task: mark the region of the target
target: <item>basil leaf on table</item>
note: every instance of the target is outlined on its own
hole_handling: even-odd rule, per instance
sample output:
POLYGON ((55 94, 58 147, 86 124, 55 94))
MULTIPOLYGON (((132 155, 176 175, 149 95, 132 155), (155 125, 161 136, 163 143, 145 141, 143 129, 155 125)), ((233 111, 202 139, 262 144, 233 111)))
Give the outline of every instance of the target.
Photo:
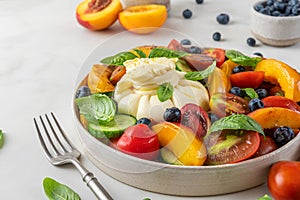
POLYGON ((101 60, 100 62, 104 64, 111 65, 119 66, 123 66, 123 63, 128 60, 131 60, 137 58, 137 57, 134 53, 130 52, 122 52, 120 53, 119 53, 113 56, 107 57, 101 60))
POLYGON ((264 135, 263 129, 262 128, 255 120, 246 115, 240 114, 235 114, 220 119, 214 122, 211 126, 209 130, 209 133, 226 129, 233 130, 246 130, 255 131, 264 135))
POLYGON ((157 91, 157 95, 160 101, 162 102, 166 101, 171 98, 173 94, 173 90, 174 90, 172 85, 170 84, 172 83, 166 82, 168 83, 164 83, 160 85, 157 91))
POLYGON ((4 136, 2 131, 0 128, 0 148, 3 146, 4 142, 4 136))
POLYGON ((189 53, 183 52, 172 50, 165 48, 155 48, 151 50, 148 57, 151 58, 161 57, 172 58, 179 58, 183 57, 189 53))
POLYGON ((260 57, 250 57, 245 55, 238 51, 234 50, 226 50, 226 57, 230 60, 237 64, 241 65, 242 66, 249 66, 254 67, 263 59, 260 57))
POLYGON ((184 77, 188 80, 190 80, 197 81, 202 80, 206 78, 212 74, 216 66, 216 61, 214 61, 209 67, 202 71, 199 71, 187 72, 184 77))
POLYGON ((54 180, 48 177, 46 177, 43 181, 43 185, 46 196, 50 199, 48 200, 79 200, 81 199, 79 195, 70 188, 69 187, 54 180))

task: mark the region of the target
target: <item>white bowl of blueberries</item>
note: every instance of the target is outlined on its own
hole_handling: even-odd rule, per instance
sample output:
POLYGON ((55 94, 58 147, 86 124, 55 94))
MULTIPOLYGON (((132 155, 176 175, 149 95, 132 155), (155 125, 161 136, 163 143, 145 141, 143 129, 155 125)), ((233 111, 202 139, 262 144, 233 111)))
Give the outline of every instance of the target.
POLYGON ((300 0, 267 0, 258 2, 251 8, 251 31, 254 36, 263 43, 268 45, 275 46, 289 46, 294 44, 300 41, 300 0))

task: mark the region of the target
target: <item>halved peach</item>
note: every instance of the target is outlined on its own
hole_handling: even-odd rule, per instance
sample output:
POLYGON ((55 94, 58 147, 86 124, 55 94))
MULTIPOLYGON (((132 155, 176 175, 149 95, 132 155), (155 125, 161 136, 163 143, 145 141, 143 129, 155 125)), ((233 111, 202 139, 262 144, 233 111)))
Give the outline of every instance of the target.
POLYGON ((84 0, 84 1, 80 3, 77 7, 76 12, 76 18, 79 23, 80 24, 84 27, 91 30, 101 30, 105 29, 109 27, 117 20, 119 12, 121 12, 123 8, 121 3, 120 0, 84 0))
POLYGON ((300 74, 294 69, 288 65, 280 61, 273 59, 264 59, 258 63, 255 69, 255 71, 261 71, 265 72, 265 81, 280 85, 281 88, 284 92, 284 96, 288 98, 297 102, 300 101, 300 74))
POLYGON ((291 109, 276 107, 266 107, 268 108, 264 108, 258 109, 248 114, 248 116, 252 118, 257 122, 260 124, 263 129, 268 129, 281 126, 288 126, 293 129, 299 129, 300 127, 300 113, 292 110, 291 109))
POLYGON ((142 34, 147 34, 155 31, 164 24, 167 18, 167 10, 165 6, 164 5, 150 4, 148 5, 147 5, 130 6, 126 8, 121 12, 119 14, 119 21, 122 26, 127 30, 135 33, 142 34))

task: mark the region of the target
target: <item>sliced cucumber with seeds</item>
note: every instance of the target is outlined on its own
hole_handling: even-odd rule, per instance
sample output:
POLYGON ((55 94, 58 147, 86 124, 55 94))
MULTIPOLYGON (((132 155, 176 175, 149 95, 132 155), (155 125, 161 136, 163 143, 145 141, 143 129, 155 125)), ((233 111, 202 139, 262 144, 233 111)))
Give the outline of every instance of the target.
POLYGON ((102 124, 91 122, 88 125, 88 130, 90 134, 97 138, 115 138, 120 137, 125 130, 126 129, 130 126, 131 126, 135 125, 137 121, 136 118, 130 115, 124 114, 116 114, 114 117, 114 119, 108 123, 104 124, 102 124))
POLYGON ((184 72, 191 72, 192 70, 187 63, 183 60, 178 60, 175 64, 176 66, 176 70, 184 72))

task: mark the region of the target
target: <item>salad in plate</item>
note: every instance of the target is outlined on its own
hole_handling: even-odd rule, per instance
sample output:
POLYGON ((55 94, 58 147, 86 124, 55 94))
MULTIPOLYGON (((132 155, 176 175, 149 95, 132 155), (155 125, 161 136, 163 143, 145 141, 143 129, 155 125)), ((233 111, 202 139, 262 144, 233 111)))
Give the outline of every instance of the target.
POLYGON ((75 101, 80 115, 80 121, 90 134, 101 141, 124 153, 144 159, 178 165, 198 166, 207 165, 217 165, 235 163, 267 154, 286 144, 298 134, 300 129, 300 74, 294 69, 285 63, 279 60, 257 56, 250 57, 236 50, 226 50, 219 48, 199 48, 195 51, 193 46, 181 45, 177 40, 173 40, 166 46, 157 46, 151 45, 141 46, 101 59, 100 63, 94 64, 89 73, 77 89, 75 101))

